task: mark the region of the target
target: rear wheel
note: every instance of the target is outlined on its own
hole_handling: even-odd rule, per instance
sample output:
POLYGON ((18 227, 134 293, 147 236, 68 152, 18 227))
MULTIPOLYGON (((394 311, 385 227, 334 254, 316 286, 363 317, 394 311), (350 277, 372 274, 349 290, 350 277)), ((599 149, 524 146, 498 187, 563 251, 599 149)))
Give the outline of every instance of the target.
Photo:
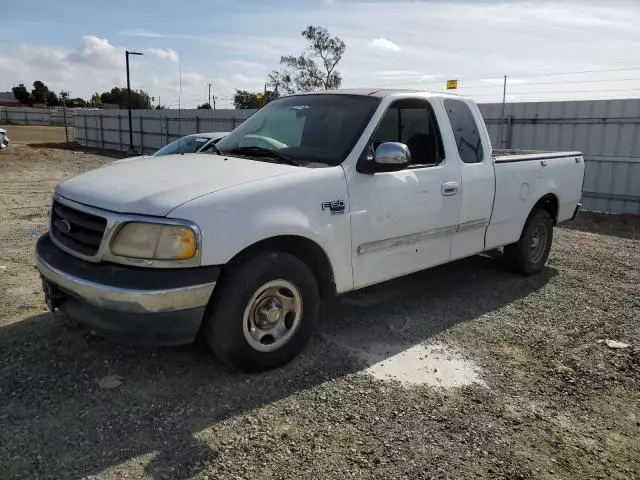
POLYGON ((521 236, 518 242, 504 247, 504 255, 505 261, 509 269, 517 273, 528 275, 538 273, 543 269, 548 257, 551 248, 553 237, 553 222, 548 212, 541 209, 534 209, 530 215, 526 223, 521 236))
POLYGON ((319 290, 314 276, 305 263, 288 253, 271 252, 248 258, 230 267, 226 276, 216 288, 210 314, 205 320, 203 332, 208 345, 221 360, 238 369, 250 372, 267 370, 286 363, 299 353, 307 343, 314 329, 319 307, 319 290))

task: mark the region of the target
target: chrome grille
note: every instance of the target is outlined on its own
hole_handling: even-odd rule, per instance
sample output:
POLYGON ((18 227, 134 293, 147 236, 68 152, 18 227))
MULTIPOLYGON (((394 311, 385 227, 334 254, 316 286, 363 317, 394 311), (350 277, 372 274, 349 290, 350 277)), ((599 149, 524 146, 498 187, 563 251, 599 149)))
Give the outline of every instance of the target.
POLYGON ((85 256, 92 256, 97 255, 107 223, 107 219, 94 215, 90 214, 74 209, 62 204, 55 200, 52 205, 51 224, 50 230, 53 237, 62 245, 85 256))

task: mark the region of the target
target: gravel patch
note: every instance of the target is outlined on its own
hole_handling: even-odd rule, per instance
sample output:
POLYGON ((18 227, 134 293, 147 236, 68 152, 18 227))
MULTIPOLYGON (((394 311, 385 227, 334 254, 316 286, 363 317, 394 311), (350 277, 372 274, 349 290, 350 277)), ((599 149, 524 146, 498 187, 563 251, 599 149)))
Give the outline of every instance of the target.
POLYGON ((62 316, 45 312, 38 277, 33 269, 32 250, 36 235, 45 229, 52 189, 57 181, 111 160, 89 153, 15 145, 0 152, 0 266, 0 360, 0 479, 98 478, 103 479, 301 479, 422 479, 635 479, 640 476, 640 241, 605 234, 558 228, 548 266, 539 276, 525 278, 512 275, 502 267, 500 253, 477 256, 341 297, 323 307, 318 332, 300 357, 281 369, 258 375, 244 375, 221 366, 202 345, 160 349, 139 348, 108 342, 62 316), (444 385, 406 379, 419 369, 437 368, 444 385), (458 364, 476 373, 475 381, 459 381, 458 364), (371 366, 395 364, 392 376, 374 374, 371 366), (453 370, 442 366, 450 358, 453 370))

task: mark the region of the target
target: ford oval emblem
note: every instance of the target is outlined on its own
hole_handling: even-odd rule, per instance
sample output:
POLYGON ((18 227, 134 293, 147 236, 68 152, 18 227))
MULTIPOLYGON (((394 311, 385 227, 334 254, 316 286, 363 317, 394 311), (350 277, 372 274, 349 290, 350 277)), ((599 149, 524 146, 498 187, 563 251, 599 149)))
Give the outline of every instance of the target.
POLYGON ((67 220, 63 219, 58 219, 54 221, 54 226, 63 233, 68 234, 71 230, 71 226, 70 224, 67 220))

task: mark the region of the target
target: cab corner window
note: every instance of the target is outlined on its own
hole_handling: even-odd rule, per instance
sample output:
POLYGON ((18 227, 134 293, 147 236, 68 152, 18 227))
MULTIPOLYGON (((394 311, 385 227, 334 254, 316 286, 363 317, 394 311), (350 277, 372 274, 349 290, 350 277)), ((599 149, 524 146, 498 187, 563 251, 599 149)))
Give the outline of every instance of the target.
POLYGON ((398 100, 391 105, 379 123, 372 137, 372 142, 374 150, 383 142, 399 142, 407 145, 411 156, 411 167, 422 166, 432 166, 441 163, 444 158, 442 143, 435 116, 431 107, 426 101, 414 100, 398 100))
POLYGON ((480 133, 478 127, 471 111, 467 104, 459 100, 447 99, 444 102, 445 108, 453 130, 455 140, 460 158, 465 163, 478 163, 483 161, 483 151, 480 133))

